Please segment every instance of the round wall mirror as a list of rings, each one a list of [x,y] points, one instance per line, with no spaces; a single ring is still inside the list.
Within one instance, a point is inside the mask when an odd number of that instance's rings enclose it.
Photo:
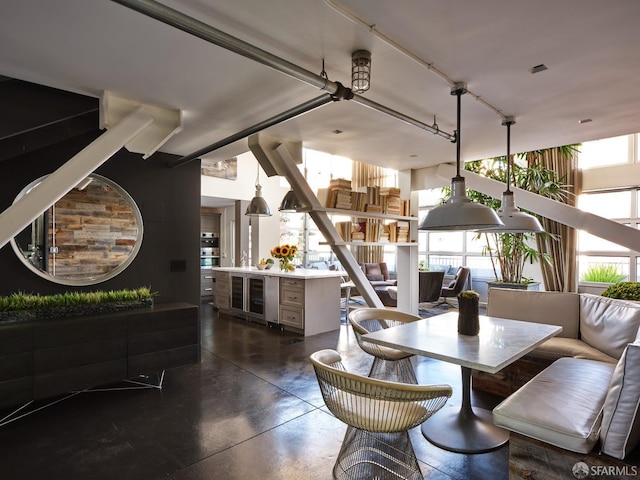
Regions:
[[[11,240],[13,249],[22,262],[39,276],[54,282],[67,285],[92,285],[112,278],[121,272],[133,261],[141,246],[143,235],[143,225],[141,213],[131,196],[121,187],[111,180],[96,174],[91,174]],[[41,177],[24,188],[17,197],[16,202],[46,178]]]

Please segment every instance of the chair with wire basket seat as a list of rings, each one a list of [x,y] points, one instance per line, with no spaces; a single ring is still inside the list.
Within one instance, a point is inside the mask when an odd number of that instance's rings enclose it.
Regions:
[[[368,333],[422,319],[418,316],[395,310],[380,308],[360,308],[350,312],[348,317],[354,331],[360,348],[374,357],[370,372],[369,377],[406,383],[418,384],[411,359],[414,354],[368,342],[361,336]]]
[[[314,353],[310,356],[325,404],[332,414],[348,426],[339,454],[333,469],[333,478],[338,480],[347,479],[399,479],[422,480],[422,476],[409,435],[408,430],[419,425],[444,406],[453,391],[449,385],[416,385],[385,381],[347,372],[337,351],[326,349]]]

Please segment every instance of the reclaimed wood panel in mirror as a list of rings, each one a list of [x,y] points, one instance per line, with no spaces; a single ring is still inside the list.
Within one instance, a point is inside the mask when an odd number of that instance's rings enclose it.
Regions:
[[[109,179],[93,173],[71,190],[13,239],[11,243],[16,254],[27,267],[40,276],[54,282],[67,285],[92,285],[112,278],[122,271],[133,261],[142,243],[143,231],[142,216],[135,202],[124,189]],[[31,183],[18,195],[17,200],[23,197],[47,177],[43,177]]]

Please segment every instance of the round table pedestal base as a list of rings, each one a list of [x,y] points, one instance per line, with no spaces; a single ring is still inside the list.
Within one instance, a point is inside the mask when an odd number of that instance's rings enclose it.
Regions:
[[[461,453],[482,453],[494,450],[505,444],[509,438],[509,432],[493,424],[491,412],[485,409],[475,408],[470,412],[462,411],[459,406],[442,409],[421,425],[422,433],[433,444],[446,450]]]

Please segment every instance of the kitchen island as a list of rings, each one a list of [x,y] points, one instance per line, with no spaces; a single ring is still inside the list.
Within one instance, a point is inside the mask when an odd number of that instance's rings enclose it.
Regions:
[[[295,332],[307,336],[338,329],[340,325],[340,286],[346,272],[311,269],[298,269],[283,273],[275,263],[271,269],[261,270],[255,267],[220,267],[211,269],[214,276],[214,304],[221,312]]]

